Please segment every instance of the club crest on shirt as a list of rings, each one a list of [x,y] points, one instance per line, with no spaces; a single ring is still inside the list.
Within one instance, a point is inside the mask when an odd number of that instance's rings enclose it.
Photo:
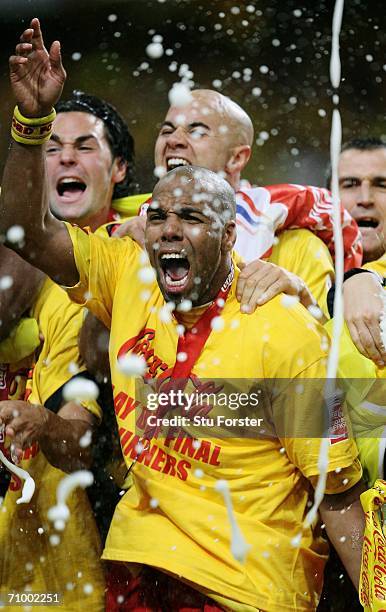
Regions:
[[[155,339],[155,329],[145,328],[144,327],[138,335],[126,341],[120,348],[117,355],[118,360],[130,352],[143,357],[149,367],[147,373],[151,378],[158,376],[161,372],[165,372],[170,367],[161,358],[156,355],[154,350],[151,346],[151,342]]]

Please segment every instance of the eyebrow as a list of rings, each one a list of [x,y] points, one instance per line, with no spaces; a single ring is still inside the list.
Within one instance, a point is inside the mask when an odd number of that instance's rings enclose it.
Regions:
[[[188,214],[190,213],[199,214],[205,217],[206,216],[203,210],[202,209],[198,209],[194,207],[190,206],[182,206],[179,210],[180,213],[185,214],[187,213]]]
[[[207,219],[208,217],[202,209],[198,209],[189,205],[185,205],[187,206],[182,206],[177,210],[179,211],[172,211],[179,215],[182,214],[199,214]],[[156,208],[152,208],[151,203],[147,210],[147,214],[150,214],[152,212],[156,212],[165,213],[165,210],[160,206]]]
[[[211,128],[206,124],[202,122],[193,122],[187,125],[189,129],[197,127],[202,127],[210,131]],[[161,129],[164,127],[170,127],[174,129],[177,127],[170,121],[166,121],[161,124]]]
[[[359,176],[355,175],[347,175],[339,178],[339,183],[340,183],[347,180],[353,180],[361,182],[364,179]],[[382,180],[382,181],[386,180],[386,174],[378,174],[380,175],[373,176],[371,179],[372,183],[374,181]]]
[[[80,136],[78,137],[74,140],[74,144],[80,145],[81,144],[88,140],[92,139],[96,141],[96,140],[95,136],[91,134],[87,134],[87,135]],[[53,133],[51,136],[50,140],[51,140],[59,144],[63,144],[61,139],[57,134]]]
[[[347,180],[360,180],[358,176],[352,175],[344,175],[340,177],[339,178],[339,182],[341,182]]]

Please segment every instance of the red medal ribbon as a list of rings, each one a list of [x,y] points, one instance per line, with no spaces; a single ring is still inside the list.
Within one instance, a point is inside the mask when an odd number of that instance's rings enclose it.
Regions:
[[[187,354],[187,358],[184,362],[176,360],[171,376],[173,378],[184,378],[188,379],[193,368],[212,330],[211,324],[213,319],[221,314],[231,286],[234,276],[234,269],[232,263],[232,268],[225,282],[213,302],[205,311],[194,325],[191,330],[186,331],[183,335],[179,337],[177,348],[177,355],[182,352]]]
[[[234,275],[233,262],[231,269],[225,281],[215,299],[211,304],[204,312],[192,328],[179,337],[177,348],[177,355],[180,353],[185,353],[187,357],[184,361],[180,361],[176,360],[172,371],[170,380],[162,387],[162,392],[165,393],[172,391],[184,390],[192,370],[212,330],[211,324],[214,318],[220,315],[223,309],[233,281]],[[146,428],[143,438],[149,439],[156,436],[159,431],[159,427]],[[170,409],[170,406],[158,406],[155,415],[162,419]]]

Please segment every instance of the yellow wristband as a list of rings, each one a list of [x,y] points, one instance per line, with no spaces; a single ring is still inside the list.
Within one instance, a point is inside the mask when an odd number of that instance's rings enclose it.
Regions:
[[[49,115],[42,117],[36,117],[28,118],[22,115],[20,111],[17,106],[15,106],[14,113],[15,118],[25,125],[30,125],[34,127],[44,125],[48,123],[52,123],[56,116],[56,112],[54,108]]]
[[[11,134],[14,140],[20,143],[25,144],[39,145],[47,141],[51,136],[53,122],[56,116],[54,108],[51,113],[44,117],[30,118],[24,117],[16,105],[14,112],[12,123]]]

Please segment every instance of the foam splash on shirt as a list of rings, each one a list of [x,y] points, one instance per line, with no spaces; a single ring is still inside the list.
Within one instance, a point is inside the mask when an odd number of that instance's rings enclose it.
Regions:
[[[78,470],[62,478],[57,488],[57,504],[48,509],[48,519],[54,523],[55,528],[59,531],[63,531],[70,514],[69,508],[66,504],[66,500],[73,490],[78,487],[85,488],[91,485],[94,480],[93,474],[87,470]]]
[[[228,483],[224,480],[218,480],[215,485],[215,489],[222,495],[226,506],[229,520],[231,527],[231,552],[234,558],[241,563],[244,563],[247,555],[251,547],[251,545],[246,542],[236,520],[230,495]]]

